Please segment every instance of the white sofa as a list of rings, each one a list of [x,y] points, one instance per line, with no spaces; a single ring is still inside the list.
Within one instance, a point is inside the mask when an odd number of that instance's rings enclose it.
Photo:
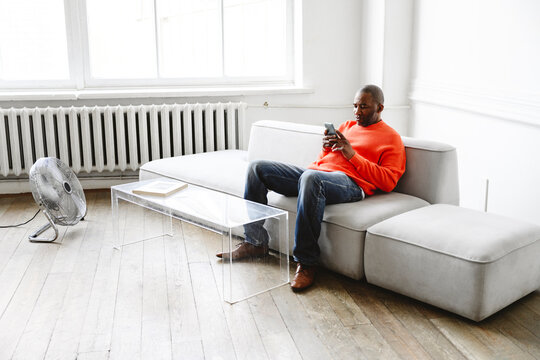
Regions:
[[[459,198],[456,149],[445,144],[403,137],[407,159],[406,171],[393,192],[376,194],[359,202],[326,206],[319,243],[321,250],[321,263],[327,268],[355,279],[365,277],[368,282],[406,295],[456,313],[476,321],[480,321],[540,287],[540,226],[518,220],[458,207]],[[272,121],[258,121],[252,127],[248,151],[228,150],[157,160],[145,164],[140,171],[140,180],[165,176],[239,196],[243,195],[246,168],[250,160],[269,159],[305,166],[316,158],[322,146],[323,127]],[[269,192],[269,204],[289,211],[290,247],[293,251],[296,199]]]
[[[359,202],[326,206],[319,243],[321,250],[321,264],[329,269],[355,279],[364,278],[364,243],[367,229],[371,226],[396,215],[432,204],[441,203],[458,205],[459,198],[456,149],[446,144],[403,137],[407,159],[407,170],[392,193],[378,193]],[[140,180],[158,177],[168,177],[242,197],[244,190],[246,168],[250,160],[261,159],[276,160],[305,167],[317,158],[322,146],[323,127],[301,124],[264,120],[253,124],[247,151],[241,150],[226,150],[155,160],[143,165],[140,170]],[[296,207],[296,197],[287,197],[271,192],[269,196],[269,205],[289,211],[290,246],[291,254],[294,241],[294,231]]]

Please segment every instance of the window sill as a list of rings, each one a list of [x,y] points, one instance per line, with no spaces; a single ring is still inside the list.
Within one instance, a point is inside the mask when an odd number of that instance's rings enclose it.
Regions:
[[[171,98],[194,97],[229,96],[258,95],[281,94],[291,94],[314,93],[312,88],[293,86],[262,86],[254,87],[245,86],[243,87],[201,87],[179,88],[138,88],[104,89],[66,90],[59,89],[57,90],[36,90],[0,91],[0,101],[61,100],[100,99],[141,98]]]

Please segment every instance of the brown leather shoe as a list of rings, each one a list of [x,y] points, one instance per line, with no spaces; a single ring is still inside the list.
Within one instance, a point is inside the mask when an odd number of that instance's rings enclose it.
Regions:
[[[247,242],[243,242],[231,253],[227,252],[221,253],[216,254],[216,256],[225,260],[229,260],[232,256],[232,260],[239,260],[248,258],[261,257],[268,255],[269,249],[267,245],[256,246],[251,244]]]
[[[316,270],[316,266],[309,266],[298,263],[296,273],[293,280],[291,282],[291,287],[293,291],[299,291],[309,287],[313,284]]]

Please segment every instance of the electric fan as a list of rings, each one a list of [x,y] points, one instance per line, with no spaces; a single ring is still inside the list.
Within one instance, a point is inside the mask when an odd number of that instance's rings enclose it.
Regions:
[[[86,214],[86,202],[84,193],[80,183],[71,169],[57,158],[51,157],[39,158],[30,169],[29,177],[30,185],[34,199],[41,209],[49,222],[44,225],[33,234],[28,237],[31,242],[52,242],[56,240],[58,236],[58,229],[56,225],[68,226],[77,224]],[[54,230],[54,237],[50,238],[38,237],[51,226]]]

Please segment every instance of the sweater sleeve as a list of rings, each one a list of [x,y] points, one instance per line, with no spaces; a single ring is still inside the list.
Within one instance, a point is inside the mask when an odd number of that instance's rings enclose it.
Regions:
[[[330,151],[330,149],[326,148],[323,147],[318,156],[316,160],[314,161],[316,162],[320,160],[326,156]]]
[[[404,149],[402,144],[392,144],[384,149],[379,159],[378,163],[372,162],[357,153],[349,160],[355,167],[358,172],[365,180],[374,185],[379,189],[386,192],[392,191],[395,187],[399,179],[405,170],[405,156]]]

